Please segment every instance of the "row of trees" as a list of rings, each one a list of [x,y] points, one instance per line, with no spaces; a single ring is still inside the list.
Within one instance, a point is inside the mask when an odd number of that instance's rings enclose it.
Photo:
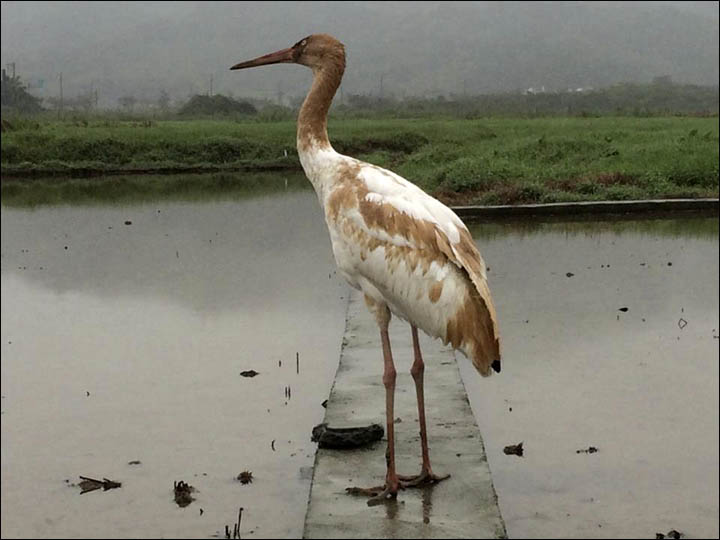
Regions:
[[[560,92],[523,92],[466,96],[452,95],[448,97],[422,98],[410,97],[406,98],[384,97],[346,93],[343,102],[333,108],[335,114],[351,116],[396,116],[400,117],[438,115],[470,118],[491,115],[563,115],[638,114],[718,114],[718,87],[676,84],[668,77],[658,77],[650,84],[621,83],[604,89]],[[169,93],[163,89],[155,102],[141,102],[130,94],[117,99],[120,109],[126,113],[133,113],[139,104],[145,112],[152,111],[167,115],[194,116],[255,115],[259,112],[264,120],[279,120],[293,117],[302,102],[302,97],[292,100],[291,107],[275,104],[268,100],[239,100],[223,95],[195,95],[180,106],[173,107]],[[41,100],[31,95],[16,75],[9,76],[3,69],[2,76],[2,111],[11,110],[32,114],[42,111]],[[89,112],[97,108],[98,98],[97,91],[89,91],[71,98],[46,98],[46,103],[51,109]]]
[[[49,108],[55,110],[79,111],[86,113],[98,108],[98,90],[91,90],[72,97],[55,96],[42,99],[30,94],[18,75],[9,75],[3,68],[0,83],[3,112],[13,112],[27,114],[36,114],[44,110],[42,104],[43,100]],[[149,107],[164,113],[176,112],[181,115],[190,116],[225,114],[242,114],[251,115],[256,113],[257,109],[249,102],[236,100],[230,97],[220,95],[208,96],[197,95],[193,96],[175,112],[171,110],[171,99],[169,93],[163,89],[154,103],[143,103],[145,109]],[[140,101],[132,95],[121,96],[117,101],[121,109],[127,113],[132,113]]]
[[[621,114],[718,114],[719,93],[718,87],[678,84],[671,81],[669,77],[658,77],[650,84],[620,83],[606,88],[577,91],[529,93],[523,92],[478,95],[474,96],[452,95],[448,97],[440,96],[433,98],[398,98],[348,94],[345,103],[335,108],[336,113],[361,116],[373,114],[403,116],[440,114],[458,117],[476,117],[492,115],[584,115]]]
[[[42,109],[41,100],[28,92],[26,87],[22,82],[19,77],[14,74],[10,75],[3,68],[0,79],[0,101],[3,112],[8,109],[16,110],[23,113],[30,114],[39,113]]]

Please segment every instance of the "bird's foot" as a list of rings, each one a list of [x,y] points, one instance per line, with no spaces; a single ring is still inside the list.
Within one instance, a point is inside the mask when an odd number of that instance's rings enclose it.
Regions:
[[[423,469],[420,474],[413,476],[398,475],[401,487],[404,488],[421,487],[438,483],[450,477],[450,474],[442,475],[436,475],[431,470]]]
[[[368,488],[350,487],[346,488],[346,493],[353,495],[367,496],[371,498],[367,502],[368,506],[373,506],[384,503],[387,501],[395,499],[397,495],[398,488],[402,489],[402,485],[398,484],[394,490],[385,485]]]

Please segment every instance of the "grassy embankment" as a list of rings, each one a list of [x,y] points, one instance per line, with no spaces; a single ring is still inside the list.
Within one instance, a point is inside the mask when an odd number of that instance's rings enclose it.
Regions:
[[[389,168],[451,204],[509,204],[584,200],[695,197],[718,196],[718,119],[686,117],[634,117],[554,118],[424,119],[330,119],[329,135],[337,151]],[[25,122],[2,134],[2,198],[23,191],[19,184],[47,184],[47,180],[13,182],[14,177],[81,176],[116,173],[126,177],[121,182],[125,191],[141,187],[146,178],[127,179],[127,174],[216,171],[301,170],[295,148],[295,123],[289,121],[264,123],[202,120],[155,122],[125,122],[99,120],[88,122]],[[229,190],[246,175],[220,174],[202,184],[203,189]],[[108,189],[114,181],[81,180],[81,193],[101,184]],[[175,189],[167,178],[156,190],[158,197]],[[189,189],[188,180],[181,181],[181,190]]]

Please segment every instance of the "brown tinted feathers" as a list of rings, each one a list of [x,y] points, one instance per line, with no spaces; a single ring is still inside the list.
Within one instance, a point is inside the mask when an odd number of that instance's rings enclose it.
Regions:
[[[456,348],[464,349],[479,372],[485,376],[490,375],[492,362],[500,359],[500,344],[497,329],[497,320],[489,289],[484,276],[482,259],[469,232],[458,226],[459,242],[451,244],[445,233],[438,228],[436,224],[409,216],[390,204],[367,199],[368,189],[364,182],[357,177],[357,170],[349,168],[344,174],[344,181],[328,198],[326,211],[329,219],[341,225],[346,235],[369,252],[381,245],[385,247],[385,256],[390,269],[401,258],[413,272],[419,263],[426,274],[433,261],[443,265],[450,260],[468,277],[468,292],[464,298],[458,298],[458,309],[448,321],[444,341]],[[368,229],[382,230],[392,237],[399,236],[409,242],[409,247],[381,241],[342,218],[344,211],[356,207]],[[428,291],[429,301],[436,303],[442,293],[443,282],[439,282]]]
[[[490,376],[492,363],[500,360],[500,341],[497,326],[497,317],[486,280],[483,276],[482,259],[468,230],[460,229],[460,241],[452,245],[441,231],[436,232],[437,244],[439,248],[448,258],[465,272],[474,286],[466,296],[454,317],[448,322],[446,339],[455,349],[464,343],[469,346],[469,357],[482,376]]]

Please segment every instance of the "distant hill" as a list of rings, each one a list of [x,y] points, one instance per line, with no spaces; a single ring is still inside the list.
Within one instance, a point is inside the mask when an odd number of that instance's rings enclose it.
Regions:
[[[668,76],[680,83],[718,85],[718,2],[411,2],[298,2],[178,3],[148,2],[124,4],[106,3],[2,2],[2,65],[16,61],[19,73],[37,96],[57,95],[57,73],[62,71],[66,97],[88,91],[91,86],[98,89],[101,105],[115,106],[119,96],[133,94],[141,101],[155,102],[163,87],[177,103],[192,95],[207,93],[211,75],[216,93],[286,102],[306,91],[310,78],[309,70],[296,66],[262,68],[248,72],[228,72],[228,67],[239,61],[288,46],[311,32],[329,32],[347,45],[348,67],[342,90],[347,93],[403,96],[489,93],[543,87],[552,90],[581,87],[605,87],[621,81],[649,83],[655,76]]]

